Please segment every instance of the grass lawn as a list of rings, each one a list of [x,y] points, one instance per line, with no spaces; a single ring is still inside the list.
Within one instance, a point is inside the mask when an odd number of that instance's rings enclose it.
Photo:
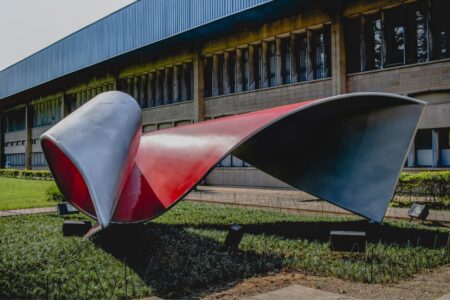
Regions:
[[[33,180],[10,178],[0,177],[0,210],[18,209],[25,208],[44,207],[56,204],[49,201],[46,198],[46,191],[48,187],[55,184],[53,181]]]
[[[156,220],[143,225],[131,225],[113,226],[88,241],[78,237],[63,237],[61,231],[63,218],[56,215],[40,215],[0,218],[0,298],[137,298],[154,295],[165,298],[198,297],[244,278],[259,276],[284,270],[337,277],[352,281],[367,282],[396,282],[424,269],[430,269],[449,263],[448,230],[431,228],[404,222],[387,222],[382,226],[370,224],[357,218],[304,217],[274,212],[186,202],[182,202]],[[370,241],[366,253],[338,253],[329,251],[328,233],[330,229],[353,229],[366,230]],[[229,252],[221,246],[232,223],[238,223],[243,226],[245,233],[238,251]]]

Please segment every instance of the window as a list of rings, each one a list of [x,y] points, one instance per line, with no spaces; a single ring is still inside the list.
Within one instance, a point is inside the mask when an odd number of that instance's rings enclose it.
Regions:
[[[39,153],[32,153],[32,165],[35,166],[47,166],[47,163],[44,154],[41,152],[37,152]]]
[[[361,71],[371,70],[376,69],[382,68],[384,63],[383,56],[384,56],[383,41],[382,23],[381,18],[381,13],[378,13],[370,15],[364,17],[364,38],[361,50],[362,51],[363,59],[361,63]]]
[[[5,131],[8,132],[16,131],[20,130],[24,130],[26,126],[25,121],[25,108],[15,110],[11,111],[6,114],[6,126]]]
[[[182,94],[182,100],[185,101],[193,99],[193,64],[191,62],[183,64],[183,75],[184,77],[182,87],[183,91]]]
[[[276,85],[276,46],[275,41],[272,41],[267,43],[268,51],[268,72],[269,86],[271,87]]]
[[[450,1],[446,0],[433,0],[431,3],[431,18],[432,24],[433,38],[434,58],[439,59],[450,58],[450,13],[449,15],[450,7]]]
[[[330,30],[329,26],[327,26],[320,30],[312,31],[311,38],[312,59],[314,79],[320,79],[325,78],[330,76],[330,72],[329,70],[330,66],[329,61],[331,51],[330,42]]]
[[[255,87],[257,89],[262,88],[262,76],[263,72],[262,55],[262,50],[261,45],[255,45],[254,48],[254,58],[253,56],[254,62],[253,60]]]
[[[173,103],[173,74],[174,76],[173,67],[171,67],[165,69],[165,78],[166,76],[164,83],[165,87],[164,88],[164,104],[169,104]]]
[[[207,97],[211,97],[212,95],[212,74],[213,70],[212,65],[212,58],[210,55],[209,57],[205,57],[204,62],[204,96]]]
[[[361,60],[359,59],[360,55],[361,33],[360,34],[361,28],[361,17],[353,17],[345,19],[345,39],[346,49],[347,55],[349,59],[347,59],[347,69],[348,73],[353,73],[362,71],[361,68]]]
[[[15,166],[25,166],[25,154],[23,153],[19,153],[21,154],[7,154],[5,155],[5,159],[6,165]]]
[[[345,24],[347,52],[347,66],[350,73],[421,62],[425,62],[434,59],[442,59],[450,57],[450,41],[449,37],[450,29],[450,0],[436,0],[426,1],[422,0],[383,10],[374,14],[347,18]]]
[[[228,65],[228,77],[229,83],[230,93],[234,93],[235,92],[235,88],[236,68],[236,54],[233,50],[233,52],[229,52]]]
[[[244,48],[246,49],[242,49],[242,54],[241,58],[242,60],[241,62],[242,70],[240,70],[242,73],[242,90],[244,91],[248,91],[249,89],[249,53],[248,48]]]
[[[218,66],[217,70],[218,90],[218,94],[223,96],[224,92],[224,55],[222,52],[222,54],[218,54]]]
[[[399,6],[399,7],[392,9],[387,10],[385,13],[385,24],[386,46],[386,65],[389,66],[402,64],[406,64],[406,52],[405,39],[406,41],[405,12],[403,6]]]
[[[281,43],[282,63],[282,84],[287,84],[291,83],[291,51],[291,41],[290,37],[286,38],[281,39]]]
[[[47,126],[49,125],[56,124],[61,118],[61,98],[55,98],[55,99],[34,103],[32,104],[33,114],[32,126],[35,127]]]

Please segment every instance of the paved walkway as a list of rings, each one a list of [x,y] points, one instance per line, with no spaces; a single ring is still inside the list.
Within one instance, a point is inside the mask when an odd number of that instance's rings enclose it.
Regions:
[[[306,213],[314,213],[348,215],[351,213],[327,202],[319,200],[313,196],[300,191],[284,189],[251,188],[233,187],[199,186],[196,190],[188,194],[184,199],[195,201],[245,206],[266,208],[278,210],[283,210],[296,211]],[[450,211],[436,210],[431,210],[427,220],[448,223],[450,223]],[[389,207],[386,214],[386,218],[399,219],[409,219],[407,213],[409,208],[395,208]]]
[[[1,210],[0,213],[0,217],[12,216],[23,215],[37,214],[48,213],[56,212],[58,210],[57,209],[54,205],[53,207],[35,208],[24,209],[10,210]]]
[[[355,298],[329,292],[311,288],[299,285],[293,285],[288,287],[277,290],[270,292],[257,295],[242,299],[251,300],[260,300],[283,299],[287,299],[308,300],[312,299],[317,300],[353,300],[357,299]]]

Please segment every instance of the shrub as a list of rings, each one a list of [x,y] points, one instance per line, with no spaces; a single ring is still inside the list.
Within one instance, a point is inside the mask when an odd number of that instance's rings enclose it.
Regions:
[[[6,169],[0,169],[0,177],[20,178],[23,179],[44,180],[53,180],[53,177],[50,171],[46,170],[26,170]]]
[[[46,191],[47,200],[53,202],[64,202],[65,200],[64,196],[62,194],[56,184],[51,184]]]
[[[423,202],[440,203],[446,205],[446,203],[450,201],[450,171],[429,171],[425,172],[421,172],[413,173],[405,172],[401,174],[396,190],[394,201],[410,201]]]

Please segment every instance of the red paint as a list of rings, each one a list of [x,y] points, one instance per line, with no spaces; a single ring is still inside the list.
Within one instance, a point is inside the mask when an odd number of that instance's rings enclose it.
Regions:
[[[162,213],[185,195],[213,168],[238,145],[256,132],[272,122],[313,101],[304,102],[272,108],[245,114],[222,118],[190,125],[157,131],[143,135],[135,161],[135,166],[120,198],[112,222],[135,222],[150,219]]]

